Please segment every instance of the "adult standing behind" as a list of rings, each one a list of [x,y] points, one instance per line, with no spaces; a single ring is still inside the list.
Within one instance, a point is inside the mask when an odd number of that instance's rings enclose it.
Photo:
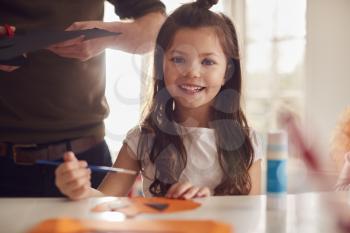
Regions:
[[[53,46],[48,49],[27,54],[27,61],[22,67],[15,67],[0,65],[0,196],[61,196],[54,183],[54,169],[34,164],[37,159],[47,159],[52,160],[61,159],[64,152],[70,150],[78,154],[78,158],[92,164],[110,166],[112,161],[107,146],[104,140],[104,119],[108,113],[108,106],[104,97],[105,83],[104,49],[108,47],[132,53],[142,53],[151,49],[159,29],[165,18],[165,6],[158,0],[109,0],[115,7],[115,11],[121,19],[130,18],[135,20],[106,23],[102,21],[104,6],[104,0],[64,0],[56,1],[38,0],[34,2],[25,0],[0,0],[0,22],[15,26],[16,33],[38,29],[47,28],[61,30],[73,30],[93,28],[100,28],[123,33],[119,36],[113,36],[83,41],[83,37],[76,38]],[[103,178],[102,174],[92,174],[92,186],[97,187]],[[0,32],[4,33],[4,28],[0,26]]]

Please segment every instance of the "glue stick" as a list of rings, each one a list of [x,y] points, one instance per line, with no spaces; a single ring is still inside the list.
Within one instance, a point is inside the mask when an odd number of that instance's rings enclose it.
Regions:
[[[288,147],[288,139],[286,131],[277,131],[268,133],[267,158],[267,194],[287,194],[287,169]]]

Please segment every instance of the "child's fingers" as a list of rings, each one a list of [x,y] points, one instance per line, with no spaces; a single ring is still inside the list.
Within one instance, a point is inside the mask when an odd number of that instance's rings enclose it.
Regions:
[[[166,195],[166,197],[170,198],[176,190],[177,188],[180,184],[181,183],[176,183],[172,185],[169,189]]]
[[[201,187],[195,196],[196,197],[200,198],[203,197],[207,197],[211,195],[210,191],[208,187],[202,187],[202,189]]]
[[[69,196],[68,197],[73,200],[80,200],[86,198],[88,195],[90,186],[83,186],[71,192]]]
[[[64,168],[62,168],[64,165],[63,163],[61,169],[60,171],[60,166],[57,170],[56,168],[56,175],[55,179],[56,185],[61,191],[66,188],[67,184],[75,180],[81,179],[83,177],[89,177],[89,179],[91,175],[91,171],[90,169],[82,168],[78,168],[76,169],[63,172]]]
[[[62,181],[61,183],[57,183],[57,185],[61,192],[66,195],[70,197],[71,197],[75,190],[79,189],[83,187],[90,187],[91,185],[91,175],[90,174],[82,176],[70,181],[71,182]]]
[[[64,173],[73,171],[78,169],[85,168],[86,168],[88,164],[87,163],[86,161],[82,161],[74,160],[76,161],[71,161],[65,162],[59,166],[56,170],[56,174],[64,174]]]
[[[62,178],[63,183],[68,183],[72,182],[76,180],[78,180],[85,177],[90,177],[91,175],[91,170],[86,168],[79,168],[81,169],[76,169],[76,170],[64,173],[61,176],[61,180]]]
[[[76,190],[82,187],[89,187],[91,184],[91,177],[90,175],[88,176],[81,177],[78,179],[76,179],[64,184],[63,187],[63,189],[66,191],[64,192],[71,193],[75,191],[73,190]]]
[[[182,196],[183,199],[190,199],[196,196],[196,195],[200,189],[201,188],[197,187],[194,186],[192,187],[185,192]]]
[[[177,198],[181,196],[186,192],[188,192],[186,191],[192,187],[192,185],[190,183],[186,182],[184,183],[178,183],[173,185],[175,186],[174,188],[169,190],[170,191],[167,195],[167,197],[172,198]]]
[[[78,176],[80,176],[81,171],[79,170],[84,170],[87,168],[82,167],[80,162],[66,162],[62,164],[55,170],[55,173],[56,181],[58,181],[58,183],[64,183],[68,182]],[[76,171],[78,173],[75,175]]]
[[[69,152],[65,152],[63,158],[65,162],[74,161],[78,161],[78,160],[75,155],[72,151],[67,151]]]

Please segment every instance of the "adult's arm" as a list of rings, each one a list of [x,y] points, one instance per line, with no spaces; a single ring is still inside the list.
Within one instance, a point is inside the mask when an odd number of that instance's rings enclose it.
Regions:
[[[118,36],[113,36],[89,40],[86,40],[82,37],[54,45],[48,49],[60,56],[70,58],[75,58],[84,61],[89,59],[101,53],[107,48],[111,48],[135,54],[141,54],[151,51],[155,45],[155,40],[159,30],[165,19],[165,10],[164,6],[160,1],[152,0],[136,0],[126,1],[117,0],[119,1],[114,1],[116,13],[124,20],[115,22],[90,21],[76,22],[67,28],[67,30],[79,30],[84,29],[99,28],[115,32],[121,32],[122,34]]]

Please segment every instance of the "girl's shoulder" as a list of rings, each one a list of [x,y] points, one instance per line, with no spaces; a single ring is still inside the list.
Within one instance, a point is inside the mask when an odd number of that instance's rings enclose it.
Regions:
[[[136,126],[132,128],[128,131],[124,140],[123,143],[128,145],[128,146],[136,156],[139,153],[137,153],[141,136],[147,144],[147,148],[151,148],[151,146],[153,142],[154,136],[154,131],[149,128],[145,127],[141,125],[136,125]]]
[[[148,127],[140,125],[136,125],[128,131],[126,135],[126,139],[139,139],[141,135],[145,135],[152,136],[154,135],[154,130]]]

